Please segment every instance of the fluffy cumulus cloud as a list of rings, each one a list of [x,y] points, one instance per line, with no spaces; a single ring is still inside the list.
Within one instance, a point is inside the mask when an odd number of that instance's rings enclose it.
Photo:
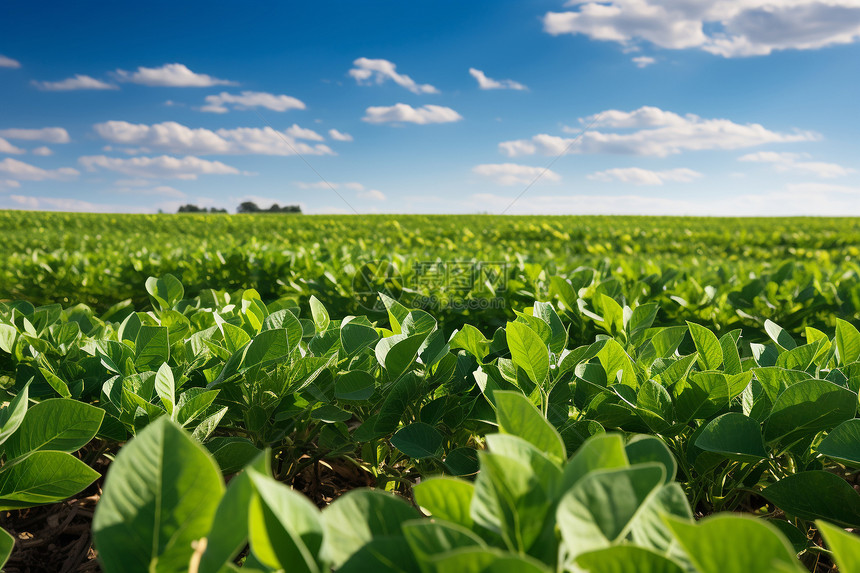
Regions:
[[[9,154],[22,154],[27,151],[14,145],[8,141],[0,137],[0,153]]]
[[[64,91],[87,90],[118,90],[118,86],[91,77],[86,75],[76,74],[75,76],[59,81],[31,81],[34,86],[43,91]]]
[[[808,161],[810,155],[806,153],[800,153],[761,151],[740,156],[739,161],[766,163],[772,164],[776,170],[798,172],[816,175],[823,178],[834,178],[844,176],[856,171],[838,164],[815,161]]]
[[[39,156],[48,156],[53,155],[53,151],[49,147],[45,146],[41,146],[33,149],[32,152],[33,154]]]
[[[30,129],[13,128],[9,129],[0,129],[0,136],[10,139],[36,141],[40,141],[57,144],[69,143],[70,139],[68,132],[64,128],[54,127],[46,127],[48,128]]]
[[[192,156],[178,157],[167,156],[123,158],[113,158],[102,155],[98,156],[84,156],[79,159],[79,163],[89,171],[95,171],[102,169],[119,173],[132,177],[155,178],[168,178],[186,180],[195,180],[200,175],[233,175],[241,173],[238,169],[218,161],[211,161]]]
[[[18,61],[6,56],[0,54],[0,68],[11,68],[16,69],[21,67],[21,65]]]
[[[399,103],[392,106],[383,106],[367,107],[363,121],[370,123],[405,123],[426,124],[455,122],[464,119],[456,111],[448,107],[433,105],[427,105],[415,108],[407,104]]]
[[[395,64],[387,60],[362,58],[357,59],[353,62],[354,68],[349,70],[349,75],[362,85],[381,84],[389,80],[415,94],[435,94],[440,92],[435,87],[429,84],[419,84],[407,75],[397,73]]]
[[[615,168],[597,172],[587,175],[589,179],[608,182],[614,181],[639,185],[662,185],[667,182],[690,183],[703,176],[701,173],[687,168],[678,168],[660,171],[656,171],[635,167]]]
[[[564,6],[571,9],[561,12],[548,12],[543,19],[545,31],[552,35],[581,34],[596,40],[617,42],[628,48],[644,41],[666,49],[699,49],[725,57],[765,55],[777,50],[794,49],[815,49],[831,45],[854,43],[860,36],[860,4],[855,0],[719,0],[705,2],[686,0],[610,0],[606,2],[570,0]]]
[[[499,144],[500,151],[510,157],[540,154],[555,156],[565,153],[606,154],[623,154],[664,157],[686,151],[719,149],[723,150],[738,149],[771,143],[785,143],[817,140],[819,136],[815,133],[799,131],[788,133],[772,131],[759,124],[739,124],[726,119],[706,119],[690,114],[683,116],[651,107],[644,107],[630,112],[610,110],[579,120],[582,125],[590,129],[573,138],[544,134],[538,134],[529,139],[507,141]],[[566,132],[578,131],[567,127]],[[616,131],[600,130],[607,127]]]
[[[510,79],[502,80],[497,80],[487,77],[483,71],[470,67],[469,72],[478,82],[480,89],[484,90],[497,89],[528,90],[526,86],[520,83]]]
[[[287,95],[276,95],[264,92],[243,91],[239,94],[232,94],[225,92],[205,97],[206,105],[200,107],[200,111],[215,113],[227,113],[230,108],[244,110],[259,107],[279,112],[283,112],[292,109],[305,110],[306,106],[301,100]]]
[[[355,195],[360,199],[370,200],[377,201],[383,201],[387,199],[384,193],[376,189],[367,189],[369,190],[360,191]]]
[[[206,74],[195,73],[186,66],[179,63],[173,63],[154,68],[140,67],[134,72],[122,70],[117,70],[114,74],[118,80],[152,87],[210,87],[218,85],[237,85],[236,82],[215,78]]]
[[[295,139],[301,139],[313,141],[324,141],[324,137],[320,134],[309,128],[303,128],[296,124],[294,124],[284,132]]]
[[[79,175],[79,171],[73,168],[63,168],[48,170],[20,161],[10,158],[0,161],[0,176],[8,177],[12,179],[30,181],[59,180],[66,180],[74,178]]]
[[[165,122],[153,125],[135,124],[123,121],[111,121],[94,125],[95,132],[111,144],[134,146],[133,149],[156,150],[197,155],[216,154],[235,154],[286,155],[334,155],[333,150],[326,145],[320,143],[310,144],[300,141],[288,131],[277,131],[270,127],[221,129],[214,131],[203,128],[191,128],[175,122]],[[303,129],[293,125],[293,132]]]
[[[334,140],[344,142],[349,142],[353,141],[353,136],[347,133],[341,132],[336,129],[330,129],[328,132],[330,137]]]
[[[511,163],[505,163],[501,164],[483,164],[473,167],[472,172],[476,174],[489,179],[495,183],[501,185],[524,185],[533,183],[539,176],[541,180],[556,182],[561,180],[561,176],[557,173],[546,168],[523,165]]]

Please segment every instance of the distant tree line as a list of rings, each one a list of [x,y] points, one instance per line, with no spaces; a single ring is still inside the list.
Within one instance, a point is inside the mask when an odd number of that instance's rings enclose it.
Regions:
[[[262,209],[255,202],[247,201],[240,204],[237,208],[236,212],[241,214],[248,213],[268,213],[291,214],[302,214],[300,206],[296,205],[290,205],[280,206],[276,203],[272,205],[267,209]],[[187,204],[179,207],[178,213],[227,213],[227,209],[209,208],[201,207],[191,204]]]

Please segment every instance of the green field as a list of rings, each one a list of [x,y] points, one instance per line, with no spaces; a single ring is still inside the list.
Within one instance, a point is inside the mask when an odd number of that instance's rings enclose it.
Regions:
[[[531,571],[658,572],[835,571],[851,572],[860,555],[860,541],[843,530],[860,528],[860,419],[860,218],[756,218],[407,216],[123,215],[0,212],[0,382],[7,404],[0,414],[0,523],[16,537],[26,532],[21,523],[67,519],[70,496],[91,504],[68,519],[91,533],[103,571],[275,571]],[[0,544],[12,570],[22,570],[24,559],[4,536]]]

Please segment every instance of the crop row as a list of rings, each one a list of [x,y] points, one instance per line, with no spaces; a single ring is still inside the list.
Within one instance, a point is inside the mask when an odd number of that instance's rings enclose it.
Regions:
[[[100,317],[84,305],[38,307],[23,301],[0,303],[0,376],[10,400],[0,416],[0,435],[5,461],[0,471],[0,509],[6,511],[60,501],[89,485],[99,476],[73,452],[83,447],[116,457],[94,525],[103,565],[112,571],[112,545],[141,553],[141,571],[156,561],[167,570],[181,570],[208,553],[191,538],[210,537],[214,512],[230,512],[225,525],[246,518],[249,530],[235,529],[235,548],[251,539],[251,554],[261,569],[347,567],[356,552],[417,563],[421,570],[496,570],[487,563],[531,556],[535,568],[600,570],[630,550],[670,571],[765,570],[698,563],[692,543],[713,544],[707,533],[748,527],[714,518],[688,530],[691,516],[738,510],[769,519],[769,526],[756,521],[747,534],[776,542],[773,555],[799,554],[808,566],[822,557],[817,519],[845,528],[860,527],[860,495],[852,488],[860,463],[860,421],[856,418],[860,385],[860,332],[840,318],[826,332],[807,325],[798,337],[769,319],[750,338],[739,328],[718,333],[698,323],[657,324],[663,310],[654,301],[628,306],[618,293],[554,277],[555,297],[515,312],[515,318],[490,333],[468,324],[448,335],[430,313],[380,294],[384,320],[352,315],[336,320],[319,300],[311,297],[306,313],[290,297],[265,304],[256,291],[205,291],[189,299],[180,280],[167,275],[145,281],[150,311],[121,306]],[[404,502],[368,493],[343,496],[320,516],[278,483],[297,485],[306,471],[324,463],[351,467],[381,490],[400,492],[437,517],[443,510],[420,497],[436,482],[446,498],[474,486],[458,510],[467,523],[448,517],[457,533],[414,524],[439,543],[438,554],[477,545],[482,556],[462,557],[474,565],[427,565],[441,556],[415,552],[428,543],[403,529],[418,514]],[[218,504],[223,487],[221,477],[248,468],[242,491]],[[350,516],[369,513],[376,502],[398,517],[362,526]],[[324,528],[328,514],[356,529],[349,543]],[[584,492],[575,488],[585,470],[597,472]],[[442,473],[464,480],[435,482],[424,477]],[[591,561],[585,554],[625,544]],[[147,530],[158,538],[141,540],[133,532]],[[636,534],[638,519],[648,522],[647,532]],[[192,489],[209,501],[204,509]]]

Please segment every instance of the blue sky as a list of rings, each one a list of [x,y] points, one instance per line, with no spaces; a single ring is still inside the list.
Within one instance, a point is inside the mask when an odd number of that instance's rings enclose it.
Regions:
[[[605,2],[488,0],[471,2],[292,2],[262,7],[240,2],[58,3],[6,3],[0,21],[0,208],[114,212],[172,212],[183,203],[233,208],[243,200],[300,205],[309,213],[555,213],[757,215],[860,214],[860,0],[610,0]]]

